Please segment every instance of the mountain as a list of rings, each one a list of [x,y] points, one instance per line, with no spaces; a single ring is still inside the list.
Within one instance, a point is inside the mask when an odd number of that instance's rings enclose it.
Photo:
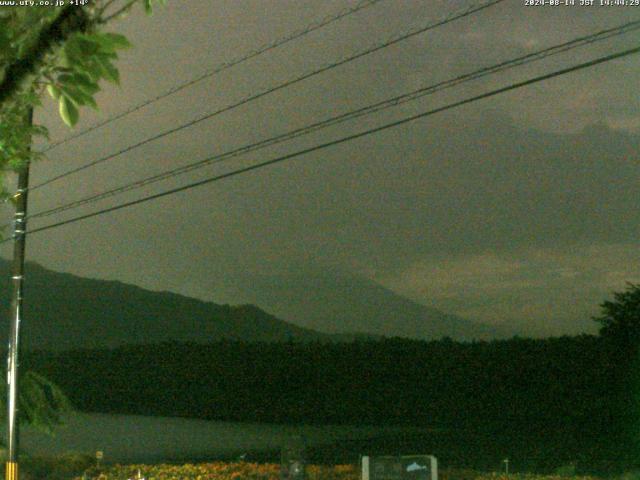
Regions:
[[[369,338],[384,335],[430,340],[448,336],[458,340],[486,339],[506,336],[493,327],[463,319],[414,302],[364,278],[330,271],[320,274],[255,276],[242,279],[225,289],[234,303],[243,303],[238,306],[208,302],[169,292],[155,292],[119,282],[82,278],[70,274],[53,272],[33,263],[26,263],[24,318],[22,327],[23,347],[31,349],[64,350],[68,349],[113,347],[125,344],[156,343],[170,341],[208,343],[222,339],[275,342],[282,341],[351,341],[355,338]],[[0,259],[0,341],[8,335],[8,313],[11,288],[9,262]]]
[[[242,279],[233,285],[225,284],[225,295],[238,301],[256,304],[277,316],[297,325],[333,334],[360,333],[373,335],[396,336],[426,340],[437,339],[447,336],[457,340],[487,339],[511,336],[511,332],[503,332],[499,328],[472,321],[420,304],[395,293],[366,278],[334,271],[325,271],[320,273],[266,275],[256,275]]]
[[[281,320],[252,305],[232,306],[206,302],[167,292],[155,292],[119,282],[87,279],[68,274],[54,272],[32,263],[26,263],[24,318],[22,325],[22,346],[28,349],[62,350],[76,348],[91,348],[112,347],[124,344],[153,343],[172,341],[207,343],[225,338],[249,341],[297,341],[328,340],[329,336]],[[8,337],[8,313],[11,288],[9,262],[0,259],[0,285],[2,300],[0,307],[0,340],[5,344]]]

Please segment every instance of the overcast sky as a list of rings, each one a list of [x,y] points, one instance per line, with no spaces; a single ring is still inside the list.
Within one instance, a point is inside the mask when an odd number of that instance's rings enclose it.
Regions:
[[[488,99],[283,163],[114,213],[33,235],[28,241],[28,258],[52,269],[95,278],[117,279],[155,290],[168,290],[219,302],[239,303],[227,286],[253,274],[313,272],[336,268],[362,275],[416,301],[475,320],[523,325],[524,332],[575,333],[594,330],[590,316],[598,313],[598,304],[629,281],[640,282],[638,148],[640,144],[639,56],[631,56]],[[367,104],[640,17],[640,7],[527,7],[522,0],[507,1],[280,91],[32,192],[29,209],[32,213],[305,125]],[[138,11],[113,26],[136,45],[120,61],[122,88],[107,86],[99,98],[101,113],[83,111],[78,131],[300,28],[355,4],[346,0],[172,0],[150,18]],[[472,2],[425,0],[386,0],[259,57],[217,75],[52,151],[47,160],[32,167],[32,185],[55,175],[371,46],[399,33],[440,18]],[[480,80],[362,119],[55,217],[59,220],[294,151],[521,80],[639,44],[640,35],[636,32]],[[36,118],[49,127],[54,140],[70,135],[49,99]],[[30,223],[34,228],[55,219],[51,217]]]

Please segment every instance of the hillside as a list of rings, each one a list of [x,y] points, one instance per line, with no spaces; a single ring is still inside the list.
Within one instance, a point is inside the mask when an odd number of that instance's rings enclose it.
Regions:
[[[240,279],[234,295],[227,301],[242,304],[238,306],[208,302],[169,292],[155,292],[121,282],[89,279],[51,271],[33,263],[27,263],[26,274],[23,334],[24,348],[62,350],[67,349],[113,347],[125,344],[156,343],[170,341],[208,343],[222,339],[275,342],[286,341],[351,341],[357,337],[396,336],[419,339],[437,339],[448,336],[458,340],[487,339],[505,336],[495,328],[466,320],[414,302],[363,278],[330,272],[324,275],[269,276]],[[7,316],[11,287],[8,261],[0,261],[0,287],[2,291],[0,310],[0,340],[8,335]]]
[[[23,334],[23,346],[28,349],[59,349],[111,347],[126,344],[153,343],[172,341],[207,343],[225,338],[249,341],[297,341],[326,340],[328,336],[283,321],[252,305],[232,306],[206,302],[167,292],[152,292],[135,286],[113,281],[93,280],[50,271],[36,264],[27,263],[26,274]],[[0,309],[0,339],[5,339],[8,333],[7,318],[11,288],[8,261],[0,261],[0,283],[2,302]]]

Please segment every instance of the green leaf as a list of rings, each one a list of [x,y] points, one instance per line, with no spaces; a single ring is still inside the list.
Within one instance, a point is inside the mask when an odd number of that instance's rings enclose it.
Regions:
[[[96,58],[103,77],[108,81],[117,85],[119,85],[120,81],[119,77],[119,73],[117,69],[110,61],[110,60],[101,56],[96,57]]]
[[[118,57],[117,53],[114,51],[102,51],[98,53],[97,52],[96,57],[98,57],[113,60],[117,59]]]
[[[110,50],[121,49],[126,49],[131,47],[132,45],[124,35],[113,33],[105,33],[98,36],[98,40],[103,48]]]
[[[89,75],[89,76],[96,84],[102,76],[102,70],[99,63],[96,59],[92,59],[92,61],[86,64],[83,70],[85,74]]]
[[[94,81],[91,79],[89,75],[83,72],[76,72],[72,75],[74,83],[78,85],[79,86],[85,86],[90,87],[96,85]]]
[[[62,87],[62,94],[70,98],[76,106],[88,105],[88,104],[97,109],[97,105],[94,100],[92,96],[87,94],[74,85],[70,85]]]
[[[143,2],[145,11],[147,15],[152,15],[153,12],[151,0],[144,0]]]
[[[58,76],[57,81],[62,84],[68,85],[69,84],[74,84],[75,82],[73,75],[69,74],[65,74]]]
[[[82,73],[77,73],[73,75],[75,83],[81,90],[90,95],[97,93],[100,89],[97,83],[93,81],[89,75]]]
[[[77,40],[77,36],[74,36],[68,40],[65,45],[64,50],[65,55],[70,66],[82,62],[82,51],[79,45]]]
[[[99,52],[101,48],[101,44],[94,38],[84,35],[86,36],[79,36],[77,41],[79,48],[81,52],[84,56],[90,56],[95,54]]]
[[[58,100],[61,94],[60,89],[55,86],[55,85],[50,84],[46,87],[49,94],[53,99]]]
[[[7,46],[10,44],[11,38],[9,35],[8,28],[4,25],[2,24],[5,23],[0,20],[0,45]],[[4,50],[2,53],[5,54]]]
[[[68,126],[73,127],[77,122],[79,118],[79,114],[78,110],[71,100],[65,95],[61,95],[59,102],[59,111],[60,115],[63,120]]]

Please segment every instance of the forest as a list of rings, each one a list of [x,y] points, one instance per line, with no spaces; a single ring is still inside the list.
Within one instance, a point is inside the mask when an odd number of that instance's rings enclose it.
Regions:
[[[206,345],[191,343],[169,343],[56,353],[34,352],[27,354],[23,365],[50,378],[66,392],[74,406],[80,411],[190,417],[215,420],[309,424],[380,424],[428,427],[433,435],[392,439],[353,448],[367,448],[390,454],[389,449],[429,448],[453,465],[481,468],[483,463],[499,462],[498,456],[510,456],[514,464],[530,470],[548,470],[571,462],[589,473],[636,467],[638,416],[635,393],[638,368],[634,353],[610,336],[583,336],[537,339],[514,338],[509,340],[460,343],[447,338],[428,342],[396,338],[346,343],[248,343],[228,340]]]

